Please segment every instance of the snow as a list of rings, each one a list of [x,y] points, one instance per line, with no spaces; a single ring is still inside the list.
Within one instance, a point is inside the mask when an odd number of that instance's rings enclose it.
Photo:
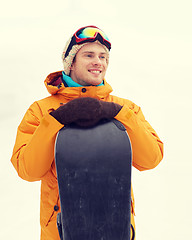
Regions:
[[[192,197],[190,186],[192,179],[191,171],[192,165],[191,157],[192,111],[191,83],[192,79],[192,34],[191,25],[192,19],[191,12],[192,2],[186,0],[182,1],[164,0],[160,2],[147,0],[143,1],[139,0],[130,2],[125,0],[118,1],[108,0],[104,1],[98,0],[94,7],[92,2],[86,0],[76,1],[33,1],[29,6],[25,1],[19,0],[15,2],[11,0],[3,3],[0,12],[1,41],[0,45],[1,81],[0,96],[1,112],[1,122],[0,126],[1,138],[0,150],[1,154],[0,183],[1,199],[0,239],[10,239],[29,240],[40,239],[39,211],[40,191],[40,182],[30,183],[19,178],[10,161],[17,128],[25,112],[32,102],[48,95],[43,83],[46,76],[51,72],[62,69],[61,54],[68,37],[78,28],[85,25],[96,25],[105,31],[111,40],[112,47],[109,67],[106,78],[113,88],[115,94],[129,99],[140,105],[146,118],[155,129],[165,145],[165,157],[158,167],[153,170],[142,172],[133,169],[133,184],[136,202],[136,235],[138,240],[187,239],[192,239],[192,234],[190,228],[192,209],[191,205]]]

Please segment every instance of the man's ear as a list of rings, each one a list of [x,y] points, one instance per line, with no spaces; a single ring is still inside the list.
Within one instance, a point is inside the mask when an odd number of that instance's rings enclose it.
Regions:
[[[74,70],[74,65],[73,62],[70,68],[70,72],[72,70]]]
[[[74,70],[74,64],[76,60],[76,54],[71,65],[70,70]]]

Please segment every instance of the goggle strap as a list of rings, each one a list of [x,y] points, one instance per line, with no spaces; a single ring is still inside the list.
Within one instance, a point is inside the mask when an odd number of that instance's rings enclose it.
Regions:
[[[67,57],[69,53],[73,46],[74,44],[75,46],[76,42],[75,36],[73,36],[70,42],[66,52],[65,53],[65,59]]]

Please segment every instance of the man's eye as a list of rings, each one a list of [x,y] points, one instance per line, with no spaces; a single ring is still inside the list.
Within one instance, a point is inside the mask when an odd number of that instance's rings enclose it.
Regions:
[[[90,58],[91,57],[93,56],[90,54],[85,55]]]

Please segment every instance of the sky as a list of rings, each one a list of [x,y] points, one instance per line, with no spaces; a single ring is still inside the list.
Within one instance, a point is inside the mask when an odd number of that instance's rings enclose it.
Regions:
[[[17,128],[29,106],[35,101],[48,96],[43,82],[48,74],[55,71],[62,70],[61,54],[66,42],[74,31],[83,26],[90,25],[96,25],[105,31],[112,43],[109,66],[106,79],[113,88],[113,94],[131,100],[140,106],[146,118],[156,131],[163,142],[165,154],[162,162],[153,170],[141,172],[133,168],[132,179],[136,203],[136,232],[138,240],[187,239],[192,239],[191,224],[192,206],[191,208],[192,196],[190,186],[192,182],[191,170],[192,166],[191,148],[192,120],[192,99],[191,95],[192,67],[192,17],[191,13],[192,7],[191,1],[166,0],[156,1],[148,0],[144,1],[140,0],[131,1],[123,0],[98,0],[94,2],[83,0],[59,1],[39,1],[35,0],[30,2],[21,0],[16,1],[10,0],[1,4],[0,11],[0,27],[1,35],[0,46],[1,84],[0,93],[1,139],[0,150],[1,154],[0,185],[1,196],[0,201],[1,214],[0,225],[0,239],[26,239],[30,240],[39,239],[40,231],[39,218],[40,182],[30,183],[19,178],[10,161],[15,140]]]

